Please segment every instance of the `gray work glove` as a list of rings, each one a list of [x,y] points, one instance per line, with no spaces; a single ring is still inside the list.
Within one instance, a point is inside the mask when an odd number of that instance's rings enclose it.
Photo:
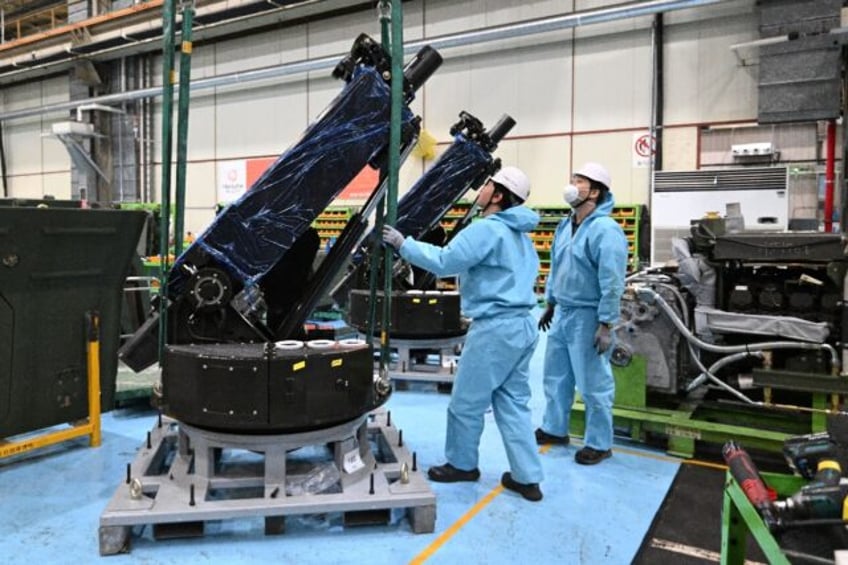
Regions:
[[[594,340],[594,346],[599,355],[605,353],[610,347],[612,343],[612,335],[610,327],[604,323],[600,323],[595,333]]]
[[[397,250],[403,245],[405,238],[397,229],[389,225],[384,225],[382,235],[383,242]]]
[[[546,309],[540,318],[538,324],[538,329],[542,331],[546,331],[550,328],[554,314],[555,306],[552,304],[548,304]]]

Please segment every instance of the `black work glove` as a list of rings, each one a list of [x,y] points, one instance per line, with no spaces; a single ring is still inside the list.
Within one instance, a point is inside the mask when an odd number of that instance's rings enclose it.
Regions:
[[[540,318],[538,324],[538,329],[542,331],[546,331],[550,328],[554,314],[555,305],[551,304],[548,304],[545,311]]]
[[[610,347],[612,343],[612,335],[610,327],[604,323],[600,323],[595,333],[594,340],[594,346],[599,355],[605,353]]]

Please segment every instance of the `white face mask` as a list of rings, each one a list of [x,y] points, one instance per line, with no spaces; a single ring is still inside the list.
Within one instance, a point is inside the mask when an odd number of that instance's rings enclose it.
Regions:
[[[583,204],[587,199],[580,199],[579,190],[574,184],[570,184],[565,187],[563,195],[565,202],[574,208],[576,208]]]

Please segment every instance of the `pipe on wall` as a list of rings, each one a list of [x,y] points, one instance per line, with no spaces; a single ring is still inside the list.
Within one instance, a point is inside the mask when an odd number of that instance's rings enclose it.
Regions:
[[[826,156],[825,179],[824,221],[824,231],[830,234],[833,230],[832,220],[833,218],[835,167],[836,124],[834,119],[827,122],[826,135]]]

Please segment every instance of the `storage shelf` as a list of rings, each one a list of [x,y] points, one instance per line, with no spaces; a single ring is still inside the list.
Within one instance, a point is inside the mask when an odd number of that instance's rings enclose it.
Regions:
[[[338,237],[344,229],[353,214],[353,208],[347,207],[330,206],[317,216],[312,225],[318,232],[320,239],[320,249],[327,249]]]

